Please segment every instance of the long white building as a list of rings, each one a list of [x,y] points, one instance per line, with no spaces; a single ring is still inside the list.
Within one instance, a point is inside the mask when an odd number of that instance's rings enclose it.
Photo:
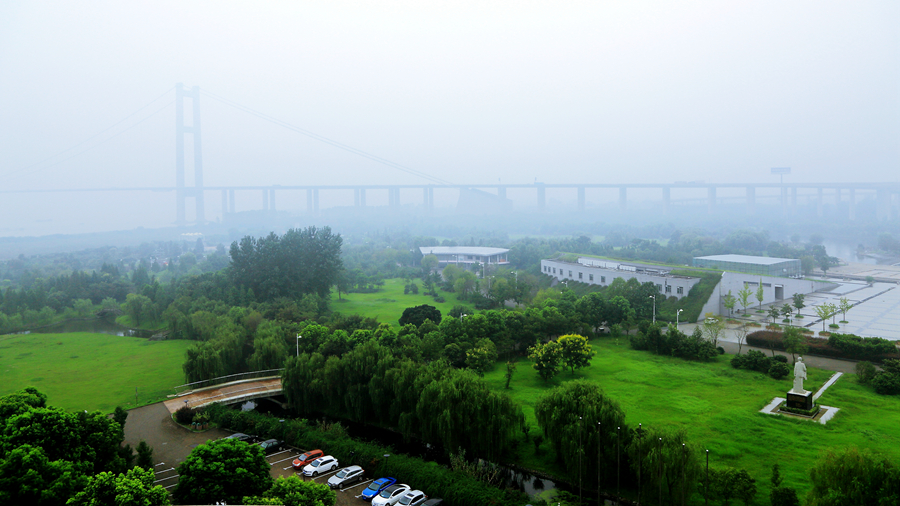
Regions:
[[[447,246],[424,246],[419,248],[422,256],[432,254],[438,258],[439,266],[443,267],[449,264],[456,264],[464,267],[484,264],[491,265],[503,265],[508,264],[508,255],[509,249],[488,247],[460,246],[449,247]]]
[[[627,279],[636,278],[640,283],[651,282],[656,285],[658,292],[668,297],[682,298],[688,294],[691,288],[699,282],[700,278],[673,275],[664,267],[630,264],[608,261],[585,257],[580,257],[576,263],[553,259],[545,259],[541,261],[542,273],[562,281],[572,280],[588,284],[606,286],[617,278]]]

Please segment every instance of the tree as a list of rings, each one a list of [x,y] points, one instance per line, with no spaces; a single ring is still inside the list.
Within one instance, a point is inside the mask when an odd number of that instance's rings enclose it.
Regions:
[[[161,506],[170,504],[168,493],[161,485],[154,485],[155,474],[152,470],[136,467],[118,475],[108,472],[103,472],[89,478],[86,488],[67,502],[67,506],[133,505],[152,506]]]
[[[797,310],[797,314],[799,317],[801,311],[805,306],[805,295],[800,293],[794,293],[792,297],[793,301],[793,305]]]
[[[843,315],[843,320],[846,321],[846,312],[854,306],[850,303],[849,299],[845,297],[841,297],[839,300],[839,304],[838,309]]]
[[[814,306],[816,314],[822,321],[823,327],[823,331],[825,331],[825,327],[828,318],[832,316],[832,309],[833,305],[828,303],[824,303],[818,306]]]
[[[730,289],[723,298],[723,306],[729,310],[729,316],[733,315],[734,308],[737,302],[737,298],[732,294]]]
[[[506,371],[504,375],[505,379],[506,379],[505,386],[506,389],[509,389],[511,380],[517,368],[517,364],[512,361],[506,361]]]
[[[437,268],[439,263],[437,256],[433,254],[423,256],[420,262],[422,268],[425,274],[429,274]]]
[[[243,498],[243,504],[274,504],[286,506],[334,506],[336,502],[336,492],[325,484],[304,481],[296,476],[280,477],[274,481],[273,486],[261,496],[248,496]],[[263,502],[272,499],[276,502]]]
[[[764,289],[762,281],[761,277],[755,295],[756,298],[759,303],[759,310],[761,310],[761,305],[764,299]]]
[[[750,303],[750,298],[753,293],[749,286],[745,281],[743,288],[738,292],[738,299],[740,303],[743,308],[743,311],[746,315],[746,310]]]
[[[790,304],[786,303],[782,306],[780,313],[781,311],[781,315],[786,319],[789,319],[790,317],[793,313],[793,308]]]
[[[796,363],[796,356],[805,354],[808,350],[808,346],[804,337],[798,328],[794,327],[789,327],[784,330],[782,337],[785,348],[786,351],[792,355],[792,363]]]
[[[153,461],[153,449],[143,440],[141,440],[136,448],[137,456],[137,461],[136,465],[145,469],[152,470],[154,466]]]
[[[81,317],[85,317],[89,315],[93,309],[93,304],[90,299],[78,299],[73,302],[73,307],[76,313]]]
[[[434,306],[425,304],[417,306],[405,308],[399,320],[401,326],[412,324],[417,327],[421,325],[425,320],[429,320],[436,324],[440,324],[442,319],[441,312]]]
[[[594,352],[586,337],[575,334],[569,334],[559,337],[557,341],[560,349],[562,363],[569,368],[573,375],[576,368],[588,367],[593,356]]]
[[[497,358],[497,352],[496,347],[490,339],[482,339],[477,342],[475,346],[466,352],[466,366],[481,376],[492,367]]]
[[[126,300],[122,306],[122,311],[129,316],[133,325],[140,326],[142,322],[147,322],[153,320],[157,317],[155,306],[151,300],[145,296],[132,293],[127,295]]]
[[[235,285],[251,290],[260,301],[270,301],[282,297],[300,299],[303,295],[314,293],[325,299],[337,280],[343,267],[341,256],[342,237],[332,233],[329,227],[319,228],[310,226],[302,230],[290,229],[282,237],[272,233],[259,239],[247,236],[230,246],[232,264],[228,274]]]
[[[718,316],[708,312],[701,327],[703,335],[706,339],[713,343],[714,346],[718,346],[718,340],[725,327],[724,321]]]
[[[664,495],[662,502],[664,504],[680,504],[682,497],[689,497],[701,476],[700,449],[687,441],[685,429],[666,430],[642,428],[636,432],[627,446],[626,451],[633,472],[641,475],[642,492],[649,498],[654,497],[661,488]]]
[[[713,469],[710,470],[710,497],[721,500],[727,506],[732,498],[737,498],[741,500],[746,504],[750,504],[756,494],[756,488],[755,481],[745,469],[739,469],[729,468]]]
[[[854,446],[837,450],[830,449],[820,458],[810,472],[812,488],[808,494],[806,504],[810,506],[840,506],[852,504],[869,505],[892,505],[900,503],[900,473],[893,463],[885,457],[877,456],[868,450],[860,450]]]
[[[271,487],[270,466],[261,447],[233,439],[219,439],[196,447],[178,468],[179,482],[173,494],[176,501],[181,504],[211,504],[218,501],[237,504],[246,495],[261,495]]]
[[[537,343],[532,347],[528,349],[530,358],[534,361],[533,367],[544,380],[548,381],[558,374],[561,360],[561,351],[558,344],[553,340],[543,344]]]
[[[746,341],[746,339],[750,332],[750,328],[748,324],[742,324],[735,329],[734,334],[736,338],[739,345],[739,350],[738,354],[740,355],[742,350],[742,346]]]
[[[774,306],[771,306],[768,310],[767,314],[769,318],[771,318],[773,324],[777,323],[777,319],[781,314],[781,313],[780,309]]]
[[[114,421],[118,423],[123,430],[125,426],[126,420],[128,416],[128,412],[123,408],[121,406],[117,406],[114,411],[113,416]]]
[[[577,477],[579,459],[572,457],[584,451],[582,461],[583,476],[591,483],[598,474],[597,464],[601,466],[601,476],[609,476],[615,473],[617,426],[627,431],[624,413],[618,403],[603,392],[595,382],[580,379],[567,382],[546,392],[539,397],[534,407],[535,417],[542,432],[556,450],[565,471],[568,475]],[[625,439],[622,444],[628,444]]]

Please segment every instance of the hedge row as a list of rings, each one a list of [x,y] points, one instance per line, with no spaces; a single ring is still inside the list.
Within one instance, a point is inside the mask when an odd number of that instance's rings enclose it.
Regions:
[[[222,427],[262,437],[282,439],[290,445],[305,449],[320,449],[344,462],[352,461],[361,465],[370,477],[391,476],[397,478],[398,482],[407,483],[422,490],[431,497],[441,497],[449,506],[520,506],[528,501],[528,496],[522,492],[493,487],[474,478],[469,474],[448,469],[436,463],[401,454],[393,454],[392,448],[351,439],[340,424],[316,426],[305,420],[285,419],[282,423],[277,417],[251,412],[244,412],[215,404],[206,408],[213,422]],[[391,454],[390,458],[385,458],[384,454]]]
[[[900,352],[894,342],[877,337],[865,338],[850,334],[843,334],[833,333],[828,339],[811,337],[807,337],[808,354],[842,359],[861,360],[867,360],[877,362],[900,356]],[[781,332],[766,330],[753,332],[747,336],[746,341],[748,345],[769,349],[784,350]]]

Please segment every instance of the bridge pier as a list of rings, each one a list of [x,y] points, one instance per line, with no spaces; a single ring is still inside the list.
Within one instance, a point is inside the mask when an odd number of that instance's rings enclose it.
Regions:
[[[391,187],[388,189],[389,205],[392,209],[400,206],[400,189],[397,187]]]
[[[839,207],[842,200],[841,189],[842,188],[836,188],[835,191],[835,203],[836,207]]]
[[[885,189],[878,189],[876,192],[876,217],[878,221],[886,221],[891,219],[892,215],[892,196],[889,190]]]
[[[856,200],[855,189],[851,188],[849,191],[849,206],[848,217],[850,221],[855,221],[856,217]]]
[[[228,190],[227,190],[222,189],[221,192],[222,214],[223,218],[228,212]]]
[[[263,189],[262,192],[263,211],[268,213],[269,209],[269,193],[267,189]]]
[[[507,190],[505,186],[501,186],[503,187],[498,187],[498,193],[497,191],[498,196],[502,199],[505,199],[507,194]]]
[[[712,186],[708,188],[708,198],[707,196],[708,204],[708,214],[713,215],[716,209],[716,188]]]
[[[797,196],[798,192],[797,187],[792,187],[791,192],[790,208],[792,217],[797,215]]]
[[[623,186],[619,188],[619,208],[623,211],[627,210],[627,187]]]
[[[354,191],[354,195],[355,201],[354,203],[356,207],[366,207],[366,188],[356,188]]]
[[[423,205],[425,210],[429,211],[433,210],[434,206],[433,199],[433,188],[429,186],[425,186],[427,187],[423,187]]]
[[[229,209],[230,213],[234,213],[235,211],[235,195],[234,190],[229,190]]]
[[[546,206],[546,199],[545,188],[543,183],[536,183],[537,189],[537,205],[539,210],[543,211]]]
[[[670,194],[670,187],[664,186],[662,187],[663,207],[663,211],[664,215],[668,215],[670,212],[671,199]]]
[[[584,212],[585,208],[585,186],[577,186],[577,208],[578,212]]]
[[[319,190],[316,188],[307,189],[307,211],[311,213],[318,212],[319,210]]]
[[[752,216],[756,214],[756,187],[752,186],[748,186],[746,190],[746,194],[748,210],[748,214]]]
[[[824,189],[820,186],[817,190],[817,217],[822,218],[824,213],[823,209],[824,205],[824,196],[823,198]]]
[[[276,210],[275,191],[275,189],[273,188],[269,190],[270,196],[270,210],[273,212],[277,211]]]

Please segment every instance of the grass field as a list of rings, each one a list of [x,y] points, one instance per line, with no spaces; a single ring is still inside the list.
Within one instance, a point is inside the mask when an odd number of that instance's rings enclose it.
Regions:
[[[118,405],[128,408],[135,407],[135,388],[140,405],[164,399],[166,394],[172,393],[172,387],[185,383],[182,368],[185,351],[194,342],[181,340],[163,341],[150,341],[146,339],[89,333],[0,335],[0,396],[32,386],[48,395],[48,404],[70,410],[83,409],[110,412]]]
[[[422,294],[424,290],[421,280],[417,280],[420,294],[403,294],[405,282],[401,279],[388,279],[377,293],[358,293],[342,294],[343,301],[339,301],[336,293],[332,293],[330,307],[332,311],[341,313],[345,315],[359,314],[365,317],[373,317],[378,319],[379,323],[385,322],[399,328],[398,320],[406,308],[426,304],[434,306],[441,311],[442,316],[446,316],[455,305],[461,304],[471,307],[468,303],[458,301],[456,294],[438,290],[439,295],[445,298],[446,302],[442,303],[436,303],[433,298]]]
[[[900,398],[880,396],[856,384],[855,375],[846,375],[828,389],[818,402],[842,410],[826,425],[758,412],[775,397],[785,397],[785,392],[791,388],[792,375],[779,381],[755,372],[734,369],[729,365],[730,355],[720,357],[716,363],[698,363],[631,350],[626,341],[603,338],[591,342],[596,352],[591,367],[574,375],[566,370],[548,383],[540,379],[529,360],[520,361],[508,392],[522,406],[533,433],[539,433],[532,409],[540,395],[547,389],[575,378],[585,378],[599,383],[605,392],[620,403],[629,425],[684,427],[690,440],[710,450],[710,466],[731,466],[747,469],[756,480],[761,494],[757,498],[768,497],[772,463],[780,463],[786,486],[796,487],[803,496],[808,489],[809,470],[825,448],[853,445],[885,452],[897,463],[900,459]],[[520,445],[522,465],[552,471],[553,459],[544,454],[535,457],[533,445]],[[805,388],[815,390],[831,376],[832,372],[810,368]],[[499,363],[485,377],[492,388],[503,391],[505,366]]]

